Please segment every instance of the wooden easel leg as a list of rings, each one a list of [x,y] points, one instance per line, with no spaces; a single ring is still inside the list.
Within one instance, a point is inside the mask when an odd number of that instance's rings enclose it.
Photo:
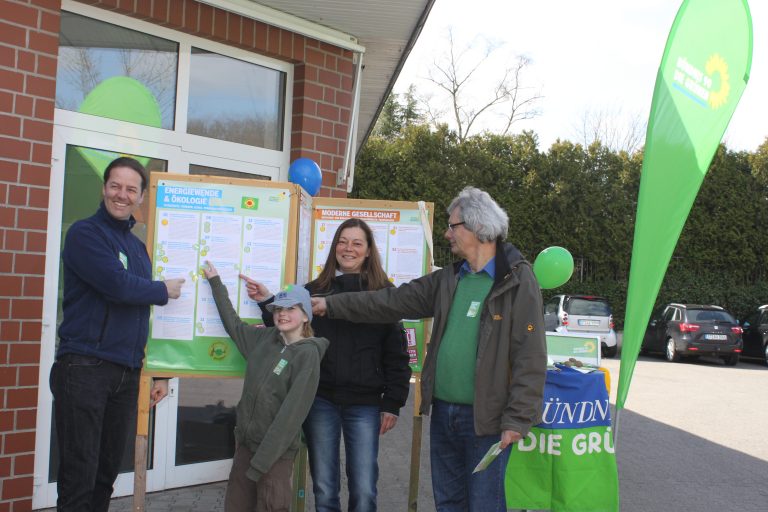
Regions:
[[[145,508],[147,453],[148,441],[151,377],[142,375],[140,383],[137,408],[138,407],[134,463],[134,483],[133,512],[143,512]]]
[[[412,446],[411,453],[411,462],[409,484],[408,512],[416,512],[418,507],[419,478],[420,462],[420,453],[422,434],[422,422],[423,418],[420,416],[414,416],[413,421]]]

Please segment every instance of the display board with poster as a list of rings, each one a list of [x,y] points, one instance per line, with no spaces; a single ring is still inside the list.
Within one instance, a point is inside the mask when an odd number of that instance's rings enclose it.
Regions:
[[[546,335],[548,356],[554,363],[563,363],[573,359],[580,362],[585,365],[596,367],[601,366],[600,339],[596,336],[573,334],[563,334],[552,332],[547,332]]]
[[[431,234],[431,230],[434,208],[432,203],[422,203],[427,212],[420,211],[419,203],[410,202],[329,198],[314,198],[312,206],[313,212],[311,280],[316,278],[322,270],[329,253],[335,232],[341,223],[350,218],[359,218],[367,222],[374,234],[375,240],[384,269],[391,282],[396,286],[421,276],[429,271],[430,260],[427,239]],[[424,356],[424,346],[427,333],[425,319],[404,319],[403,323],[406,333],[412,371],[420,373]]]
[[[261,314],[257,303],[248,298],[243,281],[238,277],[240,273],[256,278],[272,290],[278,290],[296,277],[296,226],[298,222],[298,185],[254,180],[158,173],[150,177],[150,220],[147,239],[151,254],[154,279],[186,278],[181,297],[163,306],[153,307],[144,369],[150,374],[235,376],[244,373],[244,361],[224,329],[213,299],[210,286],[201,271],[207,260],[214,264],[229,292],[232,303],[243,320],[250,323],[260,323]]]

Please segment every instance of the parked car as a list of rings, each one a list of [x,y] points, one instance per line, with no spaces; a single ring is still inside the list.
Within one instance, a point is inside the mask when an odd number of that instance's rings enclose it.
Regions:
[[[563,294],[552,297],[544,304],[544,318],[546,330],[559,332],[565,334],[569,333],[576,334],[593,335],[601,340],[601,353],[603,357],[614,357],[617,352],[617,338],[614,328],[611,309],[608,302],[605,298],[596,296]]]
[[[656,310],[652,316],[645,334],[641,348],[642,352],[662,352],[668,361],[675,362],[684,357],[713,356],[722,358],[727,365],[737,365],[742,349],[742,328],[730,313],[720,306],[712,305],[683,304],[671,303]]]
[[[768,305],[762,305],[757,308],[757,310],[748,315],[741,325],[743,330],[743,356],[760,358],[768,365]]]

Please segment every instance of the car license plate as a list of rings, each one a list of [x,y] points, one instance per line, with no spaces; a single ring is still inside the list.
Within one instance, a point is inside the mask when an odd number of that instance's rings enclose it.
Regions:
[[[579,321],[578,319],[578,325],[583,326],[599,326],[600,324],[599,320],[584,320],[580,319]]]
[[[721,334],[705,334],[705,339],[710,340],[727,340],[727,335]]]

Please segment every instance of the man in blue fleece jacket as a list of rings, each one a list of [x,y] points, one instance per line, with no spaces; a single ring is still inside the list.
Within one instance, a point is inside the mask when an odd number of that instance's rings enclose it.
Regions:
[[[59,345],[50,376],[50,384],[53,395],[59,454],[57,511],[107,511],[129,433],[135,429],[139,379],[148,334],[150,305],[163,305],[180,296],[184,279],[152,281],[150,262],[145,245],[130,230],[136,224],[133,214],[142,203],[147,186],[147,171],[133,158],[121,157],[110,163],[104,173],[104,198],[96,214],[73,224],[68,231],[62,255],[64,281],[63,320],[59,328]],[[153,405],[167,394],[167,381],[156,381],[151,392]]]

